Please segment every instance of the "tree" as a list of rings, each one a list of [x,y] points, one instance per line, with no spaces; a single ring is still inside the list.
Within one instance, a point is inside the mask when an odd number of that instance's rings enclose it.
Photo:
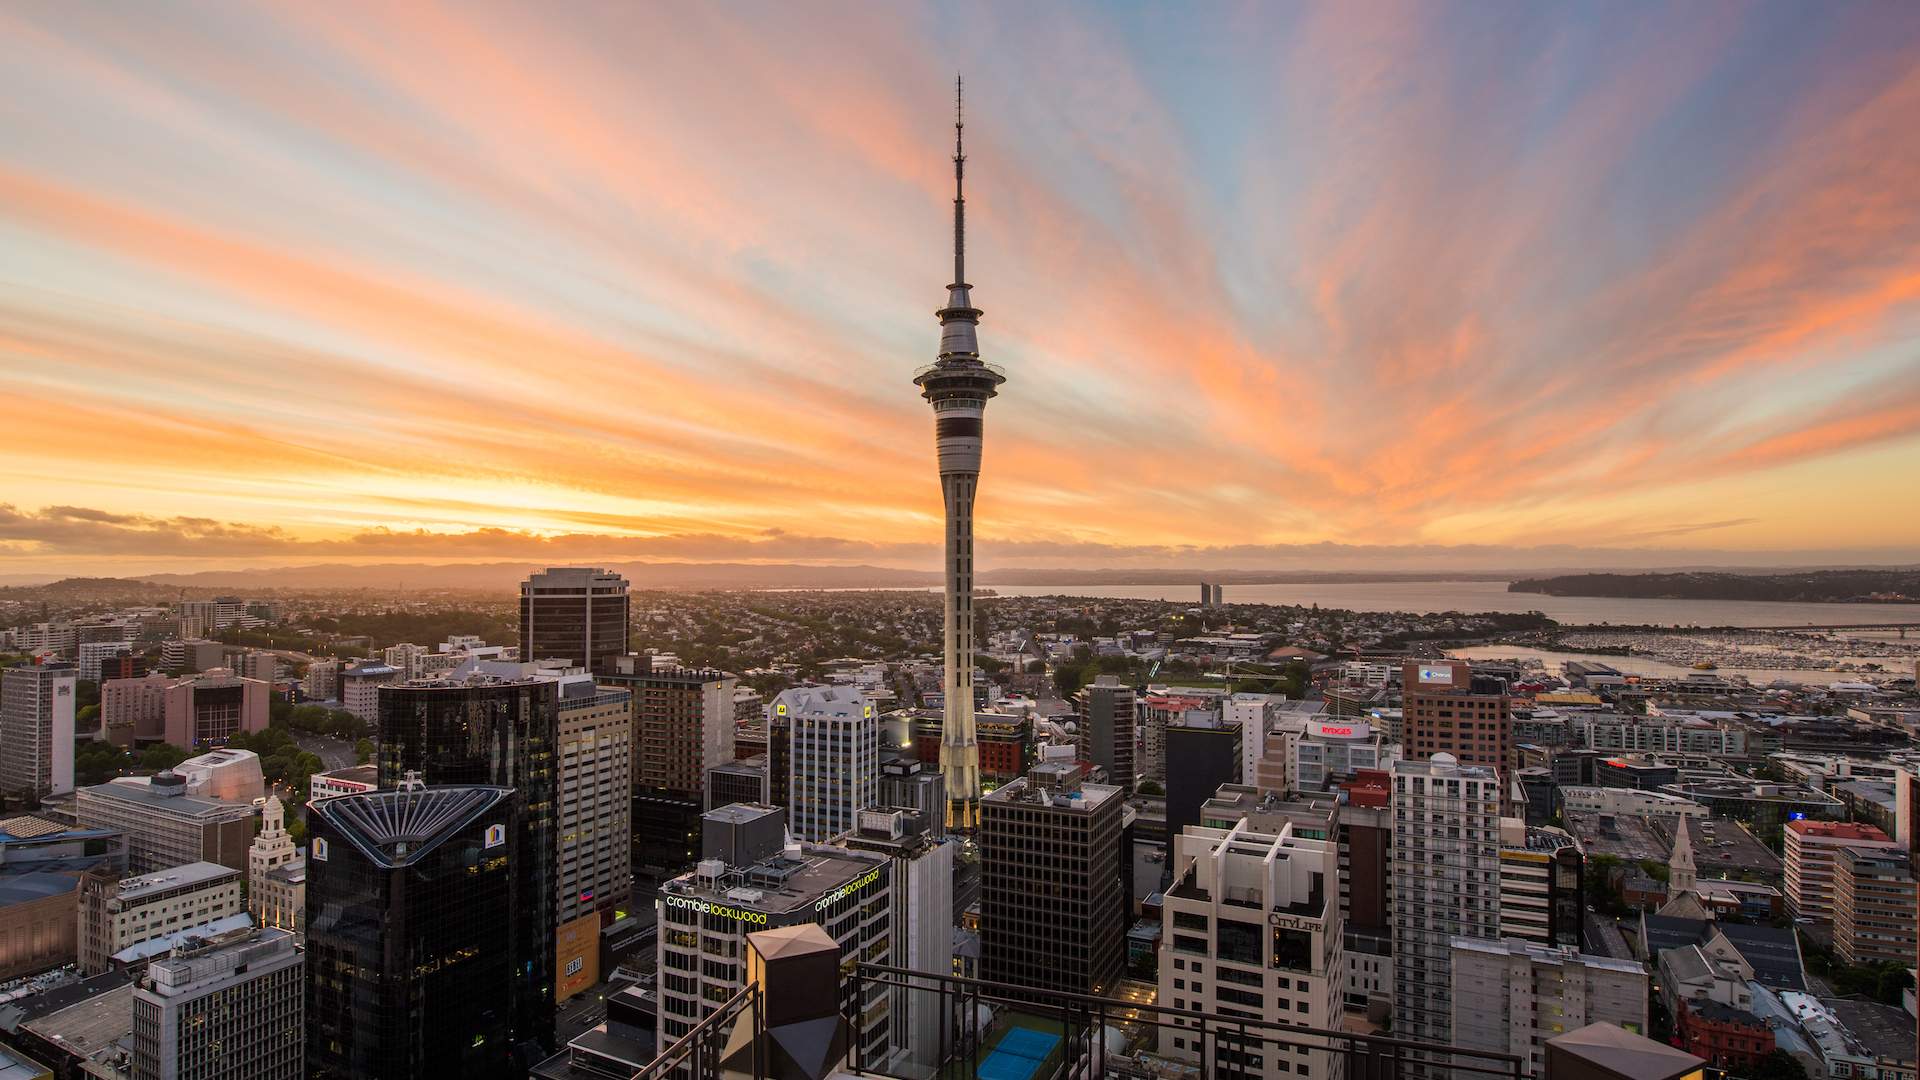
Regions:
[[[86,786],[104,783],[122,774],[131,762],[127,753],[121,748],[109,742],[90,738],[76,739],[74,759],[75,779],[77,785]]]
[[[1087,682],[1088,666],[1077,662],[1062,662],[1055,667],[1053,676],[1056,690],[1063,699],[1072,699]]]
[[[1164,787],[1156,781],[1149,779],[1138,782],[1135,789],[1137,794],[1144,796],[1163,797],[1166,793]]]
[[[97,730],[100,724],[100,718],[101,706],[96,703],[84,706],[78,709],[75,719],[76,731],[91,732]]]
[[[362,737],[358,740],[355,746],[356,760],[357,764],[365,764],[372,760],[375,752],[375,745],[370,739]]]
[[[1807,1080],[1807,1074],[1800,1061],[1784,1051],[1776,1048],[1744,1072],[1747,1080]]]
[[[180,747],[165,743],[158,743],[147,747],[140,757],[140,767],[145,770],[158,771],[172,768],[188,758],[189,753]]]

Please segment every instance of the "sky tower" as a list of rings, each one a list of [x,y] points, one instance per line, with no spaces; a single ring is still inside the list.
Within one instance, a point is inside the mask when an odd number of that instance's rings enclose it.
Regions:
[[[963,125],[959,82],[956,78],[954,237],[954,270],[946,305],[936,312],[943,329],[937,362],[919,370],[913,380],[934,410],[938,468],[945,503],[944,710],[940,764],[946,787],[948,826],[967,833],[977,828],[980,780],[973,697],[974,647],[973,600],[974,557],[973,506],[980,468],[984,408],[1006,376],[999,368],[980,361],[976,327],[982,312],[973,306],[964,271]]]

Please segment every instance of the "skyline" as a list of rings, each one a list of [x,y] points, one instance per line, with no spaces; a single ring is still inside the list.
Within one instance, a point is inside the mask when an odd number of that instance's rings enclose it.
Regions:
[[[1022,389],[997,406],[978,521],[981,566],[1527,569],[1616,556],[1620,565],[1920,562],[1920,502],[1903,497],[1920,459],[1920,196],[1920,10],[1890,6],[1499,9],[1346,5],[1238,12],[1199,27],[1165,13],[979,8],[958,26],[933,8],[887,9],[871,20],[582,5],[564,26],[511,6],[389,11],[381,28],[339,7],[1,10],[0,352],[14,436],[0,446],[0,574],[157,572],[322,562],[669,559],[934,565],[942,526],[925,406],[902,384],[933,357],[931,305],[949,274],[951,68],[967,74],[972,276],[994,354]]]

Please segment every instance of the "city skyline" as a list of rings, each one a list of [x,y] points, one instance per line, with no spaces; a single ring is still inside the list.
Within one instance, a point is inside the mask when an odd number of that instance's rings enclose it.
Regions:
[[[0,128],[0,354],[14,435],[0,451],[0,574],[141,573],[316,563],[643,560],[854,563],[931,568],[939,558],[943,506],[927,469],[927,416],[904,378],[934,358],[925,323],[948,250],[948,96],[955,67],[966,71],[976,197],[969,246],[994,353],[1021,389],[997,407],[978,522],[982,566],[1473,567],[1920,562],[1920,505],[1898,495],[1920,458],[1920,143],[1904,127],[1920,106],[1920,10],[1886,5],[1508,9],[1434,4],[1245,9],[1202,23],[1168,12],[891,9],[859,19],[734,10],[579,8],[562,24],[523,7],[394,10],[372,25],[349,8],[19,9],[0,12]]]

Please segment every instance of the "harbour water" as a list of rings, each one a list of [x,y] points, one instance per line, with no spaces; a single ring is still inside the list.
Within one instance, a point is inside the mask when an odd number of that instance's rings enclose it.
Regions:
[[[1613,625],[1779,627],[1839,624],[1920,623],[1920,604],[1847,604],[1568,597],[1508,592],[1506,581],[1430,581],[1224,585],[1224,602],[1295,605],[1375,612],[1540,612],[1566,625]],[[1190,585],[1077,585],[991,586],[996,594],[1016,596],[1062,595],[1197,602],[1199,577]]]

